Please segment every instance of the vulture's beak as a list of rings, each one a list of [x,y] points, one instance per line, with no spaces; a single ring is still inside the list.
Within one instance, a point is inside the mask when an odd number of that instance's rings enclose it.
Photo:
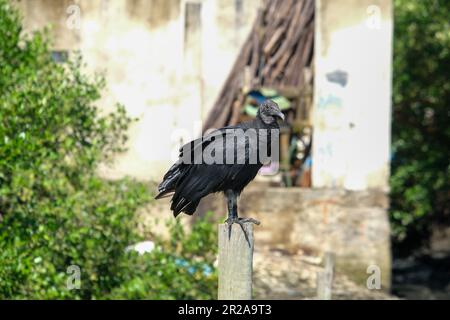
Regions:
[[[279,118],[283,120],[283,121],[285,120],[285,116],[284,115],[281,111],[277,111],[274,115],[274,116]]]

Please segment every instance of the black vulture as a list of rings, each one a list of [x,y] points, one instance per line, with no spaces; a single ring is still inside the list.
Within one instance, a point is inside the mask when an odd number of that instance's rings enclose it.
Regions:
[[[267,100],[259,106],[255,119],[219,129],[186,144],[180,148],[180,159],[168,170],[158,188],[159,193],[155,199],[171,196],[171,209],[176,218],[181,212],[192,215],[195,211],[201,199],[212,192],[224,192],[227,199],[228,209],[228,218],[224,221],[228,224],[230,237],[232,224],[236,223],[240,225],[248,242],[248,237],[243,227],[244,222],[260,223],[253,218],[239,218],[237,210],[237,198],[250,181],[254,179],[259,170],[268,159],[279,156],[274,154],[274,145],[278,146],[279,132],[279,126],[277,122],[277,118],[284,120],[284,116],[277,104],[271,100]]]

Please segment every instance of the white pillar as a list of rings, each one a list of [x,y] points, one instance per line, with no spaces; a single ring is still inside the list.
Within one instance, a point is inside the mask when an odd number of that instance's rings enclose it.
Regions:
[[[372,188],[388,190],[388,185],[390,154],[390,131],[391,99],[393,13],[392,0],[362,0],[358,1],[338,0],[316,0],[315,69],[313,163],[313,187],[341,187],[353,190],[361,190]]]

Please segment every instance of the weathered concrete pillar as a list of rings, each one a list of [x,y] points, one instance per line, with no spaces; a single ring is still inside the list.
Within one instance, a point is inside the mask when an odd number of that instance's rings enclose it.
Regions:
[[[389,224],[387,215],[389,166],[390,162],[390,143],[392,54],[393,11],[392,0],[362,0],[358,1],[340,0],[316,0],[315,71],[313,126],[314,124],[312,181],[314,188],[332,188],[337,191],[352,190],[351,196],[353,204],[327,212],[332,220],[341,215],[346,218],[345,227],[348,233],[338,241],[325,241],[331,236],[321,236],[327,244],[326,249],[337,253],[336,268],[354,277],[362,284],[371,275],[369,271],[379,266],[383,289],[389,289],[391,268]],[[369,200],[375,197],[384,205],[377,205]],[[356,218],[354,227],[349,223],[352,215]],[[367,197],[360,197],[360,192],[371,194]],[[342,202],[342,198],[335,198],[337,202]],[[331,226],[336,227],[337,219]]]
[[[314,132],[312,180],[314,187],[341,187],[352,190],[364,190],[370,188],[388,189],[390,148],[391,80],[392,58],[392,0],[363,0],[359,1],[337,0],[316,0],[315,65]]]

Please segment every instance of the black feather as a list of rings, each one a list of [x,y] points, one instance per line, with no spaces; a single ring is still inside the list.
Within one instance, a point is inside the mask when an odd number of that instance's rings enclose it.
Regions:
[[[274,129],[278,130],[279,128],[274,116],[282,115],[277,105],[271,102],[277,108],[265,110],[265,105],[260,106],[258,114],[254,120],[219,129],[201,138],[192,141],[184,145],[180,150],[180,159],[168,170],[158,188],[159,194],[155,197],[158,199],[172,195],[171,208],[175,217],[182,212],[192,215],[195,211],[201,199],[211,193],[229,190],[239,194],[250,181],[254,179],[262,165],[258,158],[258,163],[254,164],[249,163],[250,148],[258,148],[259,144],[248,140],[232,143],[226,134],[228,129],[242,129],[244,132],[249,129]],[[222,164],[193,163],[195,153],[202,152],[208,146],[223,154]],[[245,163],[226,164],[225,154],[232,147],[236,161],[238,157],[245,157]],[[270,144],[270,137],[265,143]],[[274,110],[279,112],[274,114]],[[216,139],[220,137],[225,139]]]

